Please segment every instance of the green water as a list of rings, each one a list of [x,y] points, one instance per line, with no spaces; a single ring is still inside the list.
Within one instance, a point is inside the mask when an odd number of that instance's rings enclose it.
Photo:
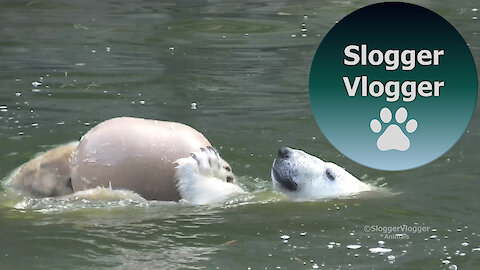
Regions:
[[[371,1],[176,1],[97,1],[11,0],[0,2],[0,110],[0,177],[4,178],[15,168],[38,153],[61,143],[76,140],[96,123],[117,116],[131,116],[184,122],[203,132],[232,166],[241,183],[255,193],[253,198],[215,207],[199,207],[159,202],[137,203],[69,203],[52,200],[30,200],[1,191],[0,196],[0,269],[249,269],[380,269],[448,269],[454,265],[461,269],[480,269],[480,203],[480,171],[478,150],[480,146],[480,115],[478,107],[467,131],[453,148],[434,162],[416,169],[402,172],[386,172],[365,168],[344,157],[327,142],[314,121],[308,100],[308,72],[316,48],[327,31],[342,17]],[[301,148],[323,159],[336,162],[363,180],[386,186],[398,195],[315,202],[287,202],[271,192],[269,170],[279,147],[284,145]],[[480,20],[472,20],[480,14],[471,10],[480,6],[476,0],[455,1],[415,1],[443,16],[456,27],[470,45],[476,64],[480,66]],[[430,226],[429,232],[408,234],[409,239],[385,239],[384,233],[364,232],[365,225],[398,226]],[[369,249],[382,246],[392,250],[386,253],[373,253]],[[307,37],[301,38],[301,23],[306,22]],[[41,82],[36,91],[31,82]],[[353,244],[361,245],[358,249],[346,248]],[[13,207],[23,201],[27,207]],[[197,109],[190,108],[193,102],[197,103]],[[283,235],[290,237],[285,244]]]

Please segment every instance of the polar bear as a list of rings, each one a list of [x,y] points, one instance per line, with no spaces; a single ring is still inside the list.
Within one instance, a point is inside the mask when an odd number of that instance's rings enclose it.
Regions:
[[[71,181],[71,174],[70,157],[78,145],[78,141],[74,141],[57,147],[39,155],[22,165],[11,173],[6,181],[6,185],[10,187],[36,197],[54,197],[67,195],[73,193],[73,189]]]
[[[291,200],[311,200],[338,197],[352,195],[357,193],[374,189],[374,187],[360,181],[341,167],[331,162],[325,162],[318,158],[308,154],[303,151],[285,147],[281,147],[278,153],[278,157],[274,160],[271,172],[271,176],[273,184],[275,190],[284,194]]]
[[[183,200],[193,204],[208,204],[217,203],[238,195],[247,194],[244,190],[235,184],[235,180],[230,165],[224,161],[213,147],[202,148],[200,152],[191,153],[191,157],[178,159],[175,163],[177,164],[175,175],[177,188]]]
[[[229,164],[223,160],[207,139],[198,131],[181,123],[126,117],[119,117],[102,122],[86,133],[79,142],[73,142],[50,150],[24,164],[12,173],[6,183],[13,188],[38,197],[47,197],[64,196],[74,193],[80,196],[94,197],[100,193],[108,193],[101,189],[129,191],[133,192],[148,200],[175,201],[183,200],[195,204],[205,204],[214,203],[244,192],[235,182],[235,177]]]

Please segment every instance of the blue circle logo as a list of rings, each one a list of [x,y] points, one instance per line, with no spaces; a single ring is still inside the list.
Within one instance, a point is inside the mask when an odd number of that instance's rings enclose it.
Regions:
[[[450,149],[462,135],[471,119],[475,108],[477,96],[477,73],[472,55],[464,40],[451,24],[434,12],[413,4],[395,2],[370,5],[352,13],[337,23],[329,32],[318,47],[310,72],[309,91],[312,110],[318,125],[328,140],[344,155],[365,166],[385,170],[404,170],[420,166],[432,161]]]

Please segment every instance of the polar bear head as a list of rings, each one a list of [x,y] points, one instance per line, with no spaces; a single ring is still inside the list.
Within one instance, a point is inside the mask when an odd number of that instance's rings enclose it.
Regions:
[[[351,195],[363,191],[370,190],[372,187],[360,181],[341,167],[331,162],[325,162],[318,158],[302,151],[286,147],[282,147],[279,151],[278,155],[273,164],[271,172],[271,176],[275,190],[283,193],[293,200],[306,200],[327,198]]]

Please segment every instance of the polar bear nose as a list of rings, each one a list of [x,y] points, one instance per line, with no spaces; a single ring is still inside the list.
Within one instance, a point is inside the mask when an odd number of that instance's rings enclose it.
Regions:
[[[286,159],[284,158],[289,158],[291,154],[291,149],[287,147],[281,147],[278,152],[278,157],[281,158]]]

